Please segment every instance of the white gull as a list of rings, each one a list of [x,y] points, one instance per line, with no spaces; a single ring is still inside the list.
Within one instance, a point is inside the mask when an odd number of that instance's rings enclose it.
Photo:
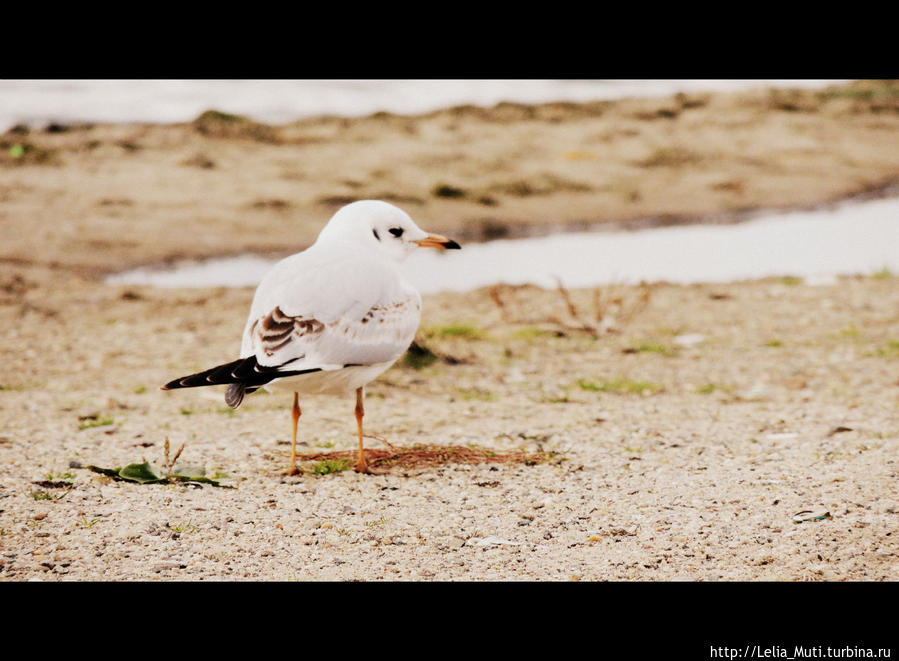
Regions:
[[[247,395],[262,387],[293,391],[293,436],[289,474],[297,474],[296,461],[297,424],[301,413],[298,398],[300,393],[356,394],[356,414],[359,446],[356,470],[369,473],[364,453],[362,429],[364,386],[389,368],[409,348],[420,322],[421,296],[403,277],[398,264],[417,248],[459,249],[459,244],[445,237],[423,231],[400,209],[383,201],[364,200],[342,207],[328,222],[313,245],[306,250],[281,260],[268,273],[257,288],[243,335],[239,359],[166,383],[163,390],[190,387],[227,384],[225,403],[236,409]]]

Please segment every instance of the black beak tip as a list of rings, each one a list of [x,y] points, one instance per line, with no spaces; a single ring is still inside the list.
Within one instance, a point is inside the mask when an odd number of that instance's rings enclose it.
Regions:
[[[453,240],[449,240],[448,242],[444,244],[445,249],[461,249],[461,247],[457,242]]]

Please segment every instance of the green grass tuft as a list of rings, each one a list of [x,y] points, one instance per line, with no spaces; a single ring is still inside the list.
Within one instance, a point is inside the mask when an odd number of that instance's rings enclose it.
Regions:
[[[35,501],[48,500],[59,500],[63,498],[68,495],[69,489],[67,489],[58,494],[54,494],[43,490],[36,490],[31,492],[31,496]]]
[[[60,480],[70,482],[74,482],[76,476],[70,471],[66,471],[65,473],[55,474],[51,472],[46,475],[45,480],[51,482],[56,480]]]
[[[456,391],[462,399],[467,400],[488,401],[495,401],[496,397],[492,392],[476,388],[456,388]]]
[[[436,335],[443,338],[455,337],[459,337],[471,339],[479,339],[483,337],[483,331],[470,325],[464,324],[453,324],[445,326],[429,329],[427,332],[432,335]]]
[[[526,340],[534,340],[556,335],[556,332],[535,327],[526,327],[515,330],[512,335],[514,338]]]
[[[191,525],[191,519],[185,524],[177,524],[173,525],[168,523],[165,524],[169,529],[176,533],[189,533],[194,532],[198,529],[196,525]]]
[[[431,365],[438,360],[438,356],[427,347],[417,342],[413,342],[403,357],[401,364],[406,367],[409,367],[416,370],[420,370]]]
[[[598,383],[581,379],[577,380],[577,384],[582,390],[628,394],[657,393],[664,389],[662,386],[649,382],[634,381],[626,378],[617,378],[619,379],[609,380]]]
[[[351,460],[343,458],[344,459],[324,459],[318,462],[311,467],[311,471],[317,475],[325,475],[333,473],[345,471],[351,468],[352,464]]]
[[[889,340],[880,347],[878,348],[877,352],[878,356],[887,357],[899,357],[899,340]]]
[[[112,425],[114,424],[114,419],[110,417],[90,416],[82,417],[82,421],[77,429],[82,430],[96,427]]]
[[[637,353],[644,352],[658,353],[667,356],[671,356],[675,354],[675,351],[666,345],[661,343],[645,342],[631,347],[632,351]]]

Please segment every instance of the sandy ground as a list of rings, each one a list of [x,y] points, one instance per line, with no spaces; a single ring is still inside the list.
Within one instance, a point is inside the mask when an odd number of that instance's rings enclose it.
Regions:
[[[890,188],[899,180],[899,115],[893,86],[858,84],[821,93],[783,91],[589,104],[454,109],[417,117],[375,116],[352,121],[322,118],[274,128],[210,114],[189,125],[60,127],[1,136],[0,215],[4,236],[0,258],[0,580],[894,580],[899,576],[897,450],[899,439],[899,280],[889,273],[865,274],[820,286],[788,278],[723,285],[619,287],[563,293],[526,287],[426,296],[419,341],[439,358],[427,366],[399,363],[368,388],[366,432],[403,449],[421,444],[543,453],[541,462],[445,463],[391,468],[378,476],[330,471],[310,461],[303,476],[285,477],[290,429],[289,396],[259,393],[232,413],[218,389],[161,392],[158,386],[175,377],[234,358],[253,290],[110,287],[99,279],[108,270],[184,257],[245,252],[288,253],[306,246],[336,207],[353,199],[376,196],[403,206],[422,226],[466,241],[617,221],[679,222],[695,216],[731,217],[758,207],[811,205]],[[162,461],[165,438],[184,449],[180,461],[230,475],[234,488],[116,481],[86,468]],[[353,401],[309,396],[300,422],[303,452],[335,452],[354,448]],[[384,450],[385,442],[369,437],[366,447]]]

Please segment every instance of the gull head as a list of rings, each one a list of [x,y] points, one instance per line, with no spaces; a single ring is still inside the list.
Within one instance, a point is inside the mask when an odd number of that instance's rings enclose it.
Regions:
[[[409,215],[397,207],[386,202],[374,200],[362,200],[344,206],[333,216],[318,237],[317,243],[345,242],[360,246],[396,261],[401,261],[417,247],[431,247],[441,249],[459,249],[460,245],[452,240],[440,235],[427,233],[416,225]]]

